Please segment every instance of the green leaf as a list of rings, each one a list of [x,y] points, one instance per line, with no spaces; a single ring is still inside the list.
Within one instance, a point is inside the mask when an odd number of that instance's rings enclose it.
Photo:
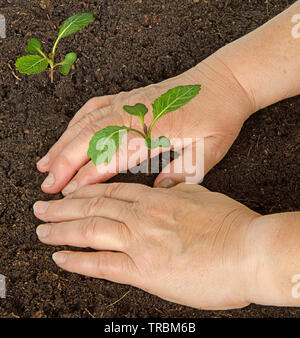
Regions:
[[[29,74],[27,75],[40,73],[44,71],[45,71],[48,66],[48,60],[38,55],[28,55],[20,58],[19,58],[15,64],[20,73]]]
[[[198,85],[189,85],[185,86],[179,86],[169,90],[158,98],[154,102],[152,106],[153,110],[154,123],[156,121],[164,115],[168,113],[176,110],[186,104],[194,98],[199,92],[202,86]]]
[[[32,53],[38,52],[41,48],[41,43],[38,39],[34,38],[30,38],[28,42],[28,44],[25,49],[27,52]]]
[[[147,147],[150,149],[155,149],[159,147],[167,148],[170,147],[171,143],[169,139],[167,137],[161,136],[159,138],[155,138],[149,139],[151,138],[146,138],[145,142]]]
[[[62,65],[60,67],[60,72],[64,75],[68,75],[71,69],[72,65],[76,60],[77,58],[77,54],[72,52],[67,54],[66,55]]]
[[[95,20],[95,18],[92,13],[80,13],[75,15],[74,15],[67,19],[62,25],[59,31],[58,38],[59,39],[66,37],[82,29],[91,23]]]
[[[109,126],[95,133],[90,142],[88,151],[87,156],[91,158],[92,162],[96,165],[103,163],[109,163],[121,145],[123,133],[127,132],[128,128],[124,126]]]
[[[131,115],[138,116],[140,117],[140,119],[144,120],[144,116],[147,114],[148,110],[148,109],[144,104],[138,103],[136,105],[132,106],[127,105],[123,106],[123,108],[127,113]]]

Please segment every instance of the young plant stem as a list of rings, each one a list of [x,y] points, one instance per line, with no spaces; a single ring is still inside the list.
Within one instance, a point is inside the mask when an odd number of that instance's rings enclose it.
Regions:
[[[151,148],[150,150],[148,146],[147,166],[147,170],[146,175],[149,176],[151,172]],[[144,131],[145,135],[148,137],[150,137],[150,134],[146,125],[144,124],[143,123]]]
[[[127,128],[128,131],[136,132],[137,133],[141,136],[146,140],[148,136],[149,138],[150,136],[150,134],[146,125],[144,123],[143,125],[144,133],[141,132],[141,131],[131,128]],[[148,148],[147,165],[147,170],[146,175],[149,176],[151,172],[151,149]]]
[[[54,82],[54,69],[55,68],[51,67],[50,74],[50,80],[53,85]]]
[[[51,54],[49,59],[47,56],[41,51],[43,50],[38,49],[38,52],[47,60],[49,64],[51,69],[50,70],[50,78],[52,84],[54,81],[54,58]]]
[[[147,165],[147,170],[146,175],[149,176],[150,176],[151,172],[151,149],[148,148],[148,152]]]
[[[54,66],[55,57],[55,53],[57,45],[60,39],[61,38],[57,38],[53,47],[52,52],[50,55],[50,63],[49,61],[51,69],[50,74],[50,78],[52,85],[54,82],[54,72],[55,64]]]

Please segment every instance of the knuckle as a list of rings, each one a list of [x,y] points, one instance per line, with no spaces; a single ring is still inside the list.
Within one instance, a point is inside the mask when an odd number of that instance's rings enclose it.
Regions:
[[[114,198],[112,197],[117,196],[120,191],[122,187],[122,184],[120,183],[110,183],[112,184],[108,184],[105,189],[105,196],[109,198]]]
[[[135,215],[139,215],[141,213],[145,214],[145,209],[148,204],[150,201],[146,198],[144,193],[138,193],[136,197],[134,202],[130,205],[130,210],[131,214]]]
[[[96,118],[101,120],[102,119],[111,113],[111,108],[110,106],[108,107],[101,108],[91,113],[92,114],[94,114]]]
[[[86,119],[84,118],[86,117],[82,118],[75,123],[72,123],[72,119],[69,125],[71,127],[65,132],[68,133],[71,137],[71,135],[75,135],[81,131],[86,124],[85,123]]]
[[[99,104],[99,97],[94,97],[92,98],[87,101],[87,105],[93,109],[93,108],[97,108]]]
[[[113,104],[114,104],[125,99],[127,97],[128,93],[129,92],[123,91],[121,91],[115,95],[113,100],[112,103]]]
[[[146,217],[148,217],[154,220],[161,221],[163,221],[167,219],[171,220],[173,214],[172,210],[173,208],[169,209],[169,203],[166,201],[157,201],[159,202],[152,203],[145,207],[146,213]],[[176,211],[178,207],[175,207],[176,203],[174,206]]]
[[[133,268],[128,259],[121,259],[116,262],[113,257],[109,254],[103,253],[98,255],[96,263],[96,272],[98,277],[101,278],[106,279],[110,279],[111,275],[119,275],[125,272],[127,274],[131,272],[133,272]]]
[[[126,252],[126,251],[130,250],[131,244],[129,230],[127,227],[124,223],[119,223],[117,226],[117,234],[116,234],[118,237],[122,247],[121,249]]]
[[[96,197],[89,199],[89,200],[83,208],[83,215],[86,217],[90,217],[94,216],[97,212],[97,210],[101,209],[102,205],[103,206],[105,199],[106,198],[100,197]]]
[[[96,262],[96,273],[99,278],[105,278],[108,274],[108,270],[110,266],[110,260],[108,255],[106,254],[98,254],[98,256]]]
[[[95,123],[96,121],[100,121],[104,118],[111,113],[111,108],[109,107],[103,107],[105,108],[100,108],[96,110],[91,111],[91,112],[86,115],[87,121],[89,123]]]
[[[131,262],[130,259],[124,259],[122,260],[121,261],[119,267],[118,265],[118,270],[120,271],[117,271],[121,274],[125,272],[127,275],[127,273],[130,274],[134,274],[135,272],[133,268],[133,265],[129,263]]]
[[[138,205],[136,207],[143,211],[143,212],[146,216],[147,217],[156,218],[166,214],[167,212],[167,203],[165,203],[162,199],[160,195],[153,191],[151,195],[149,195],[145,193],[141,194]]]
[[[129,104],[132,105],[136,104],[138,102],[148,102],[149,100],[145,92],[137,91],[139,92],[134,92],[129,96],[127,101],[128,101]]]
[[[141,208],[141,204],[140,201],[136,200],[138,201],[136,201],[130,205],[129,210],[129,211],[132,218],[133,216],[138,219],[140,217],[138,217],[140,213]]]
[[[97,219],[94,217],[92,217],[88,219],[81,224],[81,235],[84,240],[88,242],[89,242],[94,238],[95,238],[97,223]]]
[[[159,216],[163,213],[164,208],[162,208],[162,206],[155,204],[150,204],[152,205],[148,205],[145,210],[146,212],[147,217],[155,218]]]
[[[85,126],[84,127],[80,132],[79,137],[83,140],[90,139],[98,130],[98,128],[92,123]]]
[[[140,88],[131,90],[127,98],[127,100],[129,103],[130,104],[134,104],[138,102],[144,102],[144,104],[150,103],[152,97],[153,98],[159,96],[158,91],[159,93],[159,86],[155,84],[153,84],[141,89]]]
[[[97,119],[97,113],[96,115],[95,111],[93,111],[91,112],[87,114],[86,114],[84,118],[77,123],[80,124],[84,126],[94,123]]]
[[[149,220],[151,219],[160,217],[160,213],[159,209],[156,205],[152,204],[150,205],[146,203],[144,203],[140,201],[135,201],[137,202],[132,203],[130,207],[130,216],[135,218],[140,222],[146,219]]]

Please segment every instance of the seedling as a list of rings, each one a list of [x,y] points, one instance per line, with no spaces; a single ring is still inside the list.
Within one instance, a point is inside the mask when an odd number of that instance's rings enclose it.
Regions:
[[[75,62],[77,58],[77,54],[73,52],[66,54],[63,62],[55,64],[55,54],[58,43],[61,39],[66,37],[82,29],[91,23],[95,20],[93,14],[89,13],[79,13],[68,18],[62,25],[59,31],[58,36],[54,44],[52,51],[47,58],[46,54],[41,50],[42,43],[38,39],[34,38],[29,39],[28,46],[24,49],[30,53],[38,53],[41,55],[34,54],[23,56],[18,59],[15,65],[19,71],[21,73],[29,75],[34,74],[40,73],[44,71],[50,66],[50,75],[51,83],[55,82],[54,81],[54,69],[59,66],[60,72],[64,75],[68,75],[74,62]]]
[[[130,131],[136,133],[145,139],[145,143],[148,149],[148,159],[147,174],[150,174],[151,170],[151,150],[158,148],[167,148],[171,145],[170,141],[167,137],[163,136],[156,138],[151,138],[151,133],[154,126],[157,121],[166,114],[174,111],[185,105],[196,96],[197,96],[201,88],[201,85],[188,85],[184,86],[179,86],[169,90],[153,102],[152,107],[153,120],[148,128],[144,121],[145,116],[148,112],[148,108],[143,103],[138,103],[133,106],[124,105],[123,108],[128,114],[138,117],[141,122],[142,130],[133,129],[126,126],[109,126],[95,133],[90,142],[88,152],[87,154],[95,165],[99,165],[103,163],[109,163],[119,148],[122,142],[122,138],[124,134]]]

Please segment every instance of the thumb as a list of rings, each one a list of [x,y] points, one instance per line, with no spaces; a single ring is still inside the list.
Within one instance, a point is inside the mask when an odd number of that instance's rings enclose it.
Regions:
[[[198,184],[202,182],[206,173],[225,156],[224,145],[222,139],[214,136],[206,138],[202,138],[184,148],[176,159],[172,161],[169,165],[165,167],[155,180],[154,185],[155,187],[166,188],[170,188],[180,183]]]
[[[175,159],[163,169],[156,179],[154,183],[155,187],[165,188],[169,188],[174,186],[177,184],[182,182],[196,184],[202,181],[204,176],[204,143],[202,138],[200,140],[189,145],[184,148],[176,159]]]

